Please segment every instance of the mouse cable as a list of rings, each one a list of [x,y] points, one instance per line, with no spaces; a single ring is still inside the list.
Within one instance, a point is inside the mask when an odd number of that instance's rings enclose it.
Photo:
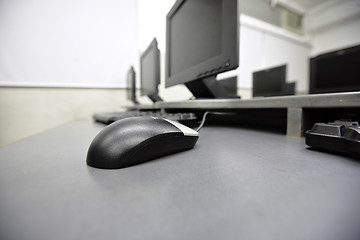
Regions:
[[[216,115],[236,115],[236,113],[232,112],[218,112],[210,111],[206,111],[203,115],[202,120],[200,124],[197,128],[196,131],[199,132],[205,123],[206,121],[206,119],[209,114]]]

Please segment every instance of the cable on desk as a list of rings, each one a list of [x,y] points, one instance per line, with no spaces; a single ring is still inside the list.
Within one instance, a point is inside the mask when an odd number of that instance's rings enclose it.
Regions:
[[[206,111],[203,116],[202,119],[202,120],[200,124],[196,130],[198,132],[199,132],[205,123],[206,121],[206,119],[209,114],[216,115],[236,115],[236,113],[230,112],[220,112]]]

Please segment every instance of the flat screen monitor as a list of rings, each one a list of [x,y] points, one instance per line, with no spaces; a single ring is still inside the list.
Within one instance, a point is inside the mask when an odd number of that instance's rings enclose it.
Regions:
[[[337,92],[360,91],[360,70],[359,66],[360,60],[360,45],[352,47],[320,55],[316,57],[310,59],[310,94],[319,93],[332,93]]]
[[[275,96],[294,95],[295,91],[295,83],[286,83],[286,75],[287,65],[281,65],[281,66],[264,69],[260,71],[253,72],[253,97],[262,97]]]
[[[141,90],[141,96],[148,96],[153,102],[162,101],[162,100],[158,95],[158,86],[160,83],[160,52],[158,48],[158,44],[156,38],[150,43],[150,44],[140,58]]]
[[[224,98],[231,97],[216,79],[216,74],[237,68],[239,60],[239,13],[237,0],[178,0],[167,15],[166,36],[166,87],[173,86],[179,84],[185,84],[196,98]]]
[[[127,78],[127,99],[131,100],[134,104],[138,104],[138,102],[136,96],[136,74],[134,70],[133,66],[131,66],[127,73],[126,80]]]

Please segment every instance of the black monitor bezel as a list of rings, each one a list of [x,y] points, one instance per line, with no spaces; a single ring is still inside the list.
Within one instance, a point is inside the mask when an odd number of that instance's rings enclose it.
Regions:
[[[158,93],[158,87],[160,83],[160,50],[158,49],[158,45],[157,40],[155,37],[140,57],[140,73],[141,91],[141,96],[148,96],[157,95]],[[154,60],[153,58],[155,70],[154,73],[155,74],[154,78],[157,81],[153,83],[153,89],[145,89],[144,86],[144,82],[145,80],[143,72],[143,60],[150,52],[154,51]]]
[[[309,61],[309,70],[310,68],[309,75],[309,93],[312,94],[330,93],[345,92],[360,91],[360,81],[358,85],[344,86],[340,86],[328,88],[323,87],[319,87],[318,88],[316,78],[317,80],[317,66],[318,62],[323,60],[325,59],[334,58],[340,55],[349,54],[349,53],[358,52],[359,52],[360,55],[360,45],[355,45],[357,46],[354,46],[338,50],[322,54],[315,57],[310,58]]]
[[[285,64],[283,65],[277,66],[268,68],[253,72],[253,97],[263,97],[278,96],[287,95],[287,93],[283,91],[283,87],[284,87],[286,83],[286,79],[287,65]],[[280,88],[281,89],[280,91],[272,92],[263,92],[261,93],[257,91],[258,84],[258,74],[266,72],[266,73],[273,72],[275,71],[280,71],[280,77],[281,77],[279,82],[281,83]]]
[[[208,77],[215,76],[219,73],[235,69],[239,66],[239,5],[237,4],[237,0],[223,0],[222,15],[222,41],[221,54],[217,55],[217,56],[202,62],[196,65],[172,76],[170,76],[170,55],[171,57],[170,46],[171,42],[170,37],[171,28],[170,21],[186,0],[178,0],[174,5],[168,14],[166,20],[166,63],[165,84],[165,88],[179,84],[183,84]]]

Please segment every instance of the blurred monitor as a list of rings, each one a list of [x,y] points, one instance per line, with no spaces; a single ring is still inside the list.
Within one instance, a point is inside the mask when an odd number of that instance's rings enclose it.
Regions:
[[[162,101],[162,100],[158,95],[158,86],[160,83],[160,52],[158,48],[158,44],[156,38],[150,43],[150,44],[140,58],[140,62],[141,96],[148,96],[153,102]]]
[[[216,79],[217,74],[237,68],[239,59],[239,20],[238,0],[178,0],[167,15],[166,44],[166,87],[173,86],[179,84],[185,84],[196,98],[222,98],[237,97],[228,93],[220,83]]]
[[[127,73],[127,99],[131,100],[134,104],[139,104],[136,97],[136,74],[134,70],[133,66],[131,66]]]
[[[360,45],[352,47],[320,55],[316,57],[310,59],[310,94],[319,93],[332,93],[337,92],[360,91],[360,70],[359,66],[360,62]]]
[[[295,95],[295,83],[286,83],[286,73],[287,65],[282,65],[280,66],[266,69],[259,71],[253,72],[253,97],[263,97],[274,96]]]

